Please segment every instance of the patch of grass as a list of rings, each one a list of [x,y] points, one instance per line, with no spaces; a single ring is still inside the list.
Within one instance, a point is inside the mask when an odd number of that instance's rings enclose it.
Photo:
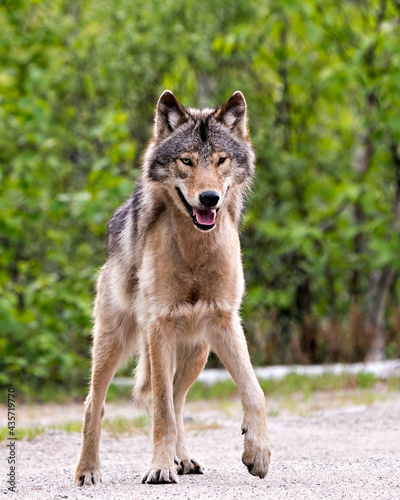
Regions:
[[[82,428],[82,421],[77,421],[73,422],[69,422],[62,424],[56,424],[45,426],[38,424],[31,425],[26,427],[17,427],[15,435],[18,440],[25,439],[31,440],[44,433],[50,430],[64,430],[67,432],[81,432]],[[8,436],[7,434],[3,439]]]
[[[111,383],[108,390],[107,395],[106,402],[112,402],[125,401],[129,400],[132,392],[133,384],[133,382],[131,387],[129,386],[120,386],[116,385],[113,383]]]
[[[39,425],[35,425],[27,427],[17,428],[16,433],[18,440],[25,439],[31,440],[42,434],[47,430],[45,426]],[[54,428],[53,426],[50,428]]]
[[[282,400],[281,404],[281,408],[285,410],[287,412],[292,415],[297,415],[299,412],[300,403],[297,398],[290,397],[290,398],[286,397]]]
[[[378,380],[375,375],[370,373],[365,372],[361,372],[357,374],[356,375],[356,379],[357,387],[362,388],[371,388]]]
[[[297,393],[303,394],[303,397],[306,401],[313,392],[327,392],[348,389],[369,389],[379,382],[376,376],[367,372],[361,372],[355,375],[344,373],[338,375],[328,373],[317,376],[311,376],[294,373],[289,374],[281,380],[259,380],[260,384],[263,390],[266,395],[282,395],[287,396]],[[189,391],[187,399],[190,401],[196,401],[206,399],[228,399],[238,395],[238,391],[236,386],[231,379],[224,381],[220,381],[210,386],[208,386],[201,382],[195,382]],[[389,390],[400,390],[400,378],[396,377],[390,379],[387,383]]]
[[[118,438],[127,435],[131,435],[140,431],[147,433],[147,428],[150,422],[150,418],[146,416],[141,416],[134,419],[128,419],[123,417],[119,417],[111,420],[105,418],[103,427],[111,437]],[[31,440],[44,433],[51,430],[63,430],[67,432],[75,432],[80,433],[83,425],[81,421],[72,421],[61,424],[56,424],[45,426],[37,424],[24,427],[20,427],[16,429],[15,437],[19,440],[24,439]],[[0,427],[0,443],[9,437],[8,428],[6,427]]]
[[[349,379],[349,375],[345,373],[337,375],[328,373],[313,378],[313,383],[311,386],[311,392],[320,391],[335,391],[340,390],[345,388],[349,388],[349,383],[351,387],[353,384]]]
[[[79,434],[82,430],[83,422],[81,421],[70,421],[72,422],[68,422],[57,427],[59,429],[64,430],[69,433],[74,432],[78,432]]]
[[[50,403],[67,404],[73,402],[82,402],[88,394],[90,389],[89,383],[70,390],[61,386],[55,390],[53,386],[46,386],[40,391],[39,395],[26,392],[20,402],[25,404]],[[107,394],[106,402],[114,402],[125,401],[129,399],[131,394],[134,383],[132,381],[132,386],[119,386],[111,382]]]
[[[47,430],[47,428],[41,425],[33,425],[26,427],[20,427],[16,429],[15,434],[15,439],[20,440],[25,438],[28,439],[33,439]],[[0,443],[7,439],[9,436],[9,431],[7,427],[0,427]]]
[[[226,380],[217,382],[208,388],[208,399],[217,399],[230,398],[238,393],[238,389],[234,383],[230,378]]]
[[[390,377],[388,381],[388,387],[390,391],[400,391],[400,377]]]
[[[189,401],[197,401],[201,400],[206,399],[207,390],[207,386],[204,383],[197,381],[190,387],[186,400]]]
[[[130,435],[135,434],[140,431],[147,434],[147,428],[150,423],[150,418],[146,416],[140,416],[133,419],[128,419],[124,417],[118,417],[111,420],[105,418],[103,425],[104,430],[113,438],[119,438]]]
[[[197,381],[191,387],[187,396],[187,400],[190,401],[222,399],[228,399],[238,394],[237,387],[231,379],[228,379],[223,381],[219,381],[210,386],[207,385],[201,382]]]
[[[381,395],[379,395],[373,392],[368,390],[364,390],[364,391],[354,394],[351,399],[352,403],[356,405],[370,405],[376,401],[379,400],[385,400],[385,398]]]
[[[9,438],[9,431],[7,427],[0,427],[0,442],[1,442],[7,438],[8,436]]]
[[[345,373],[337,375],[328,373],[312,377],[293,373],[280,380],[261,380],[260,384],[266,394],[277,394],[290,395],[298,392],[303,393],[304,397],[308,397],[311,394],[318,391],[323,392],[337,391],[339,390],[360,388],[364,389],[373,387],[378,381],[374,374],[362,372],[354,376],[350,374]]]

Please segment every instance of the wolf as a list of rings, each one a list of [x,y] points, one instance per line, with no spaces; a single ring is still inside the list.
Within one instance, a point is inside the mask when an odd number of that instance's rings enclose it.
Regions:
[[[153,454],[151,464],[142,477],[142,483],[177,483],[179,474],[203,474],[203,465],[193,457],[186,442],[183,419],[183,408],[187,392],[205,365],[210,349],[217,354],[230,373],[240,392],[244,415],[241,429],[244,436],[243,462],[251,474],[263,478],[267,475],[271,451],[266,419],[265,398],[253,371],[239,314],[244,285],[238,229],[246,196],[254,174],[255,155],[248,135],[246,102],[242,93],[237,91],[220,107],[199,110],[183,106],[170,90],[165,90],[159,99],[156,110],[153,136],[144,155],[140,180],[129,200],[116,210],[108,226],[109,257],[98,278],[94,314],[91,388],[85,403],[82,449],[75,474],[75,484],[81,486],[101,482],[99,443],[108,386],[120,364],[135,354],[139,353],[133,397],[135,401],[144,405],[153,401]]]

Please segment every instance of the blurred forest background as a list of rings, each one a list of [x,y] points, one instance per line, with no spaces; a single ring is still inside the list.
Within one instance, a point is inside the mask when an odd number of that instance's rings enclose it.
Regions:
[[[399,252],[400,222],[400,1],[392,0],[218,0],[81,0],[15,0],[2,2],[0,12],[0,384],[16,384],[20,393],[39,395],[47,391],[85,391],[89,373],[91,313],[96,272],[105,260],[105,227],[112,213],[129,195],[140,172],[141,156],[150,137],[155,104],[163,89],[171,89],[183,104],[193,106],[220,105],[238,88],[247,97],[251,135],[257,154],[257,177],[241,233],[248,293],[243,303],[243,319],[254,364],[329,362],[389,358],[400,356]]]

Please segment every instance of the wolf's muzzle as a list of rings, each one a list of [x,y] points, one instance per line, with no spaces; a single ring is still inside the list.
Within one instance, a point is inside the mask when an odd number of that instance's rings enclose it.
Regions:
[[[209,191],[203,192],[200,196],[200,200],[205,208],[203,209],[192,207],[187,201],[180,189],[176,187],[177,192],[187,211],[191,217],[196,227],[202,231],[209,231],[215,227],[216,218],[219,208],[212,208],[218,203],[219,199],[219,195],[213,191]],[[202,194],[205,195],[204,202],[201,199]],[[206,205],[207,202],[210,205]]]

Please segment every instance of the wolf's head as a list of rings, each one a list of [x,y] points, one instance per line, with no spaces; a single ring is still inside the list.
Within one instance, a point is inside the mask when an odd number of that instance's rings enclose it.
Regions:
[[[145,175],[149,181],[162,184],[167,189],[171,200],[178,208],[192,218],[195,227],[201,231],[211,231],[216,225],[219,211],[229,206],[230,213],[240,212],[243,201],[242,195],[253,177],[255,156],[248,135],[246,123],[246,102],[241,92],[235,92],[222,107],[214,108],[207,108],[200,110],[182,107],[172,92],[165,90],[157,103],[153,138],[145,155]],[[235,210],[234,204],[238,205]]]

